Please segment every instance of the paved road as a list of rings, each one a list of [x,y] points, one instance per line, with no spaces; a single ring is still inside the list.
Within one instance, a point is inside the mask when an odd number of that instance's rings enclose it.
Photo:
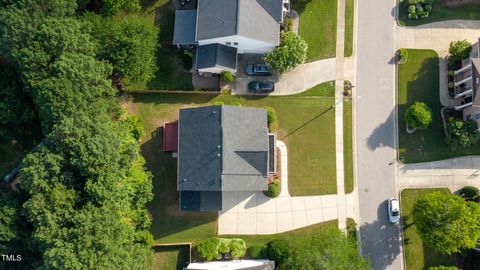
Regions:
[[[400,231],[398,226],[389,224],[387,220],[386,205],[385,200],[396,195],[395,184],[395,155],[394,124],[395,115],[394,106],[394,64],[392,60],[394,53],[395,31],[394,10],[395,0],[365,0],[359,2],[358,9],[357,39],[356,112],[357,176],[360,213],[360,231],[362,243],[362,254],[371,258],[374,269],[390,269],[399,270],[403,269],[403,258],[401,252]]]

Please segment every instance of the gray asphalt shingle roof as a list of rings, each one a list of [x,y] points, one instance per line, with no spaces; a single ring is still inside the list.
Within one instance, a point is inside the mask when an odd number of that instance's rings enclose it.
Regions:
[[[175,10],[175,22],[174,29],[173,44],[180,44],[178,45],[187,44],[192,44],[196,42],[196,28],[197,10]]]
[[[221,44],[209,44],[209,45],[198,46],[196,53],[196,68],[199,69],[209,68],[216,67],[224,67],[229,68],[235,70],[237,66],[237,49],[233,47],[226,46]]]
[[[179,114],[179,143],[178,166],[178,191],[258,191],[267,189],[268,161],[268,138],[267,115],[264,109],[251,108],[235,106],[210,106],[197,108],[181,109]]]
[[[279,24],[283,15],[282,9],[284,4],[282,0],[198,0],[197,29],[197,40],[202,40],[239,35],[258,40],[278,45],[280,29]]]

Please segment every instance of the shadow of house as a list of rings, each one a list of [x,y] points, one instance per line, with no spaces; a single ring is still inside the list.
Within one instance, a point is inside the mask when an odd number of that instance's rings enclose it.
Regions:
[[[176,160],[168,153],[163,152],[163,130],[160,128],[152,132],[150,139],[149,139],[141,145],[141,151],[146,161],[146,166],[153,176],[153,184],[154,198],[148,205],[148,209],[152,217],[152,224],[151,229],[154,239],[158,239],[210,223],[216,222],[218,216],[217,212],[180,212],[178,203],[179,195],[177,191],[176,181],[177,177],[176,168]],[[211,231],[211,235],[215,235],[217,231]]]

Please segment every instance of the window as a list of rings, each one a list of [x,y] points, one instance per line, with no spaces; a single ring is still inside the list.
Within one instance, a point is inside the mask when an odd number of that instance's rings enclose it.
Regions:
[[[232,43],[236,46],[238,45],[238,42],[236,42]]]
[[[231,42],[226,42],[226,45],[231,45]]]
[[[472,118],[471,114],[467,114],[465,117],[467,120],[472,119]]]
[[[478,113],[475,115],[475,119],[478,120],[480,119],[480,113]]]

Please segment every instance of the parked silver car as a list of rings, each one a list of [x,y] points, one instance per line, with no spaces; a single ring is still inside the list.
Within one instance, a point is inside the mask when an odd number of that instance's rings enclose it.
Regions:
[[[394,224],[395,224],[399,221],[400,215],[400,211],[399,202],[397,198],[390,198],[388,201],[388,211],[389,221]]]
[[[272,75],[272,73],[270,69],[264,64],[254,64],[250,65],[247,65],[245,69],[246,74],[252,76],[267,76]]]

